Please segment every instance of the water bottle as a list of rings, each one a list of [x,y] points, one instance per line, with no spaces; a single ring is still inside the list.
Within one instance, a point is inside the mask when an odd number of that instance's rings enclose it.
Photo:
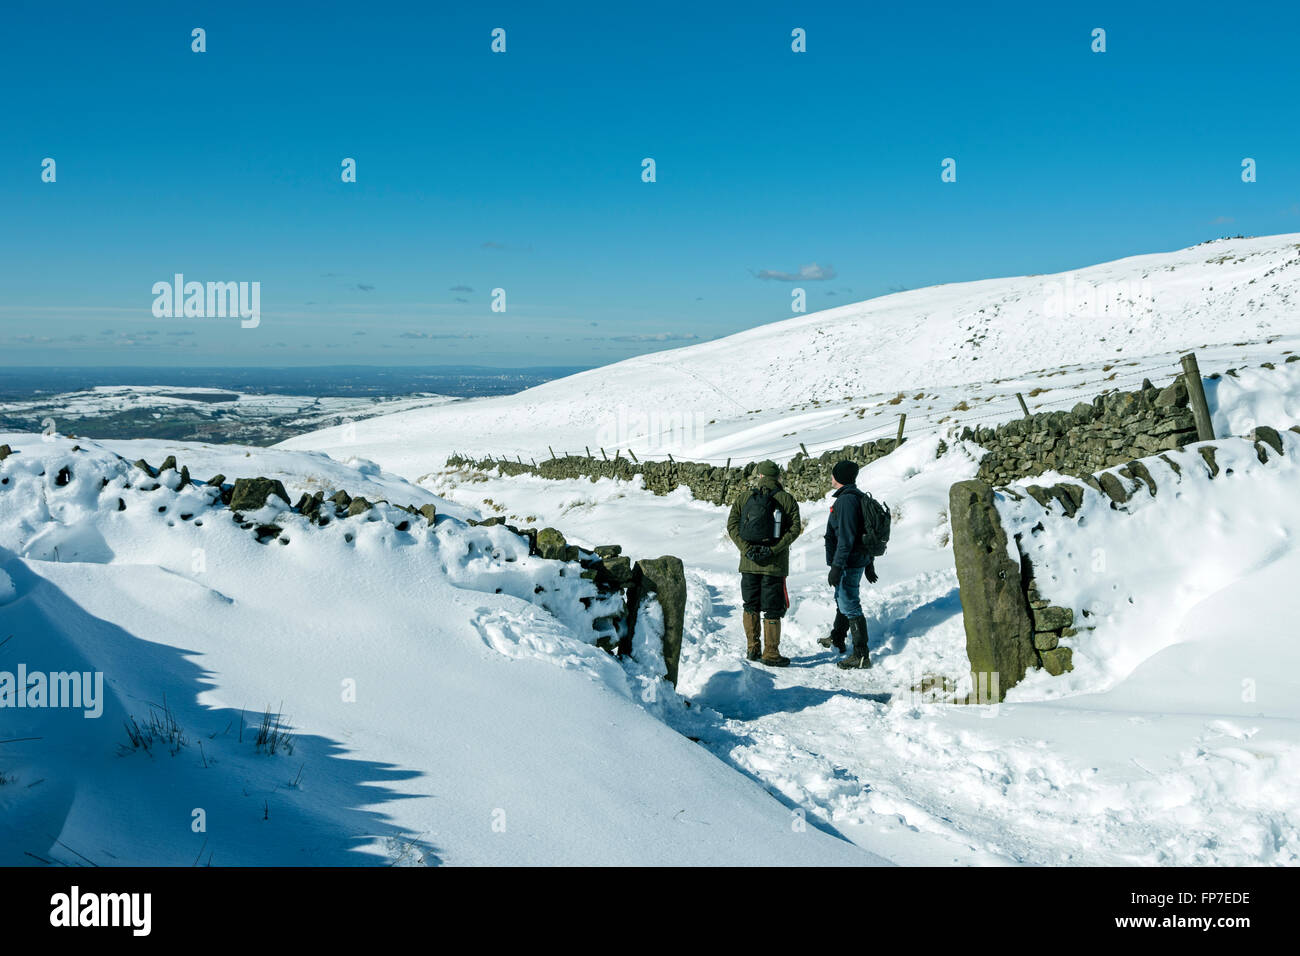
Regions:
[[[781,528],[782,513],[780,509],[776,508],[773,515],[774,523],[772,538],[780,540],[781,534],[780,528]]]

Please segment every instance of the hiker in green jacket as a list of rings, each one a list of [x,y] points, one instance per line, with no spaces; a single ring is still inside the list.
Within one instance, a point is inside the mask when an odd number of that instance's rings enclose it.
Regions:
[[[753,479],[733,499],[727,525],[728,535],[739,550],[744,629],[747,642],[747,658],[771,666],[789,666],[790,660],[779,653],[781,621],[789,606],[786,578],[789,570],[789,549],[802,530],[798,506],[792,496],[778,482],[778,468],[774,462],[765,459],[756,466]],[[759,635],[760,611],[762,615],[762,641]]]

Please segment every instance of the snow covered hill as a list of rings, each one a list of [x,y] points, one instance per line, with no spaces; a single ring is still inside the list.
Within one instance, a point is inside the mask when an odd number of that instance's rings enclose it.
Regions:
[[[502,398],[451,402],[302,436],[271,449],[145,440],[98,443],[0,433],[19,453],[0,463],[0,670],[21,659],[34,669],[102,669],[108,678],[102,718],[51,710],[0,711],[0,748],[0,856],[66,862],[260,863],[565,862],[1017,864],[1295,864],[1300,861],[1300,728],[1291,583],[1300,572],[1299,439],[1288,433],[1284,458],[1259,467],[1243,435],[1256,425],[1300,425],[1299,310],[1300,236],[1216,242],[1052,277],[1003,279],[910,292],[753,330],[715,343],[651,355]],[[1032,674],[994,708],[930,700],[920,687],[961,687],[969,672],[947,512],[949,486],[974,475],[983,450],[952,430],[1020,415],[1016,391],[1034,407],[1067,407],[1104,389],[1172,378],[1181,349],[1198,351],[1207,388],[1224,473],[1210,481],[1191,470],[1124,516],[1099,502],[1035,560],[1062,581],[1103,548],[1108,570],[1059,591],[1098,610],[1097,629],[1077,641],[1075,671],[1061,679]],[[909,442],[863,469],[859,482],[889,503],[895,523],[878,584],[863,590],[875,667],[846,673],[818,643],[834,615],[821,549],[827,502],[801,504],[805,531],[792,550],[783,646],[793,666],[775,671],[743,660],[737,555],[725,532],[725,512],[682,489],[656,497],[635,481],[560,481],[441,466],[451,450],[532,456],[604,446],[698,458],[788,457],[801,441],[815,451],[891,431],[906,411]],[[582,614],[553,613],[535,601],[536,586],[577,596],[579,585],[527,555],[508,531],[456,521],[488,515],[561,531],[583,547],[614,541],[636,556],[675,554],[685,561],[688,597],[678,692],[593,647]],[[155,463],[172,453],[196,475],[279,477],[291,495],[340,488],[375,499],[438,506],[438,525],[398,533],[382,511],[319,528],[282,515],[287,543],[259,544],[200,488],[143,490],[116,454]],[[262,714],[282,707],[293,726],[293,751],[268,755],[252,741]],[[121,722],[159,720],[152,757],[131,746]],[[168,746],[173,718],[188,742]]]
[[[103,672],[103,692],[93,708],[5,707],[0,717],[0,862],[85,864],[614,863],[880,863],[816,822],[806,826],[762,788],[669,728],[651,712],[641,680],[577,636],[586,622],[577,599],[590,585],[559,563],[528,557],[526,544],[500,527],[471,527],[451,517],[398,532],[384,508],[320,528],[272,504],[252,518],[278,520],[285,533],[265,545],[213,501],[214,488],[155,481],[98,445],[27,435],[0,435],[17,452],[0,463],[0,673]],[[256,740],[267,712],[292,728],[273,754]],[[575,607],[568,620],[533,603],[537,587]],[[125,725],[134,720],[153,744],[135,747]],[[317,468],[314,456],[300,456],[304,474]],[[250,454],[246,475],[262,464]]]
[[[802,442],[815,451],[889,434],[904,411],[913,427],[1019,415],[1015,392],[1029,393],[1030,409],[1065,403],[1115,385],[1135,385],[1144,376],[1173,378],[1179,350],[1200,349],[1204,373],[1263,360],[1300,344],[1300,233],[1259,238],[1218,240],[1178,251],[1138,256],[1055,275],[1026,276],[928,287],[764,325],[716,341],[644,355],[502,397],[469,400],[372,419],[346,430],[334,428],[289,439],[284,446],[366,456],[410,478],[435,470],[452,451],[540,458],[548,454],[632,448],[640,456],[720,461],[731,456],[789,458]]]
[[[369,396],[323,397],[247,393],[208,387],[111,385],[0,402],[0,430],[29,431],[42,430],[48,421],[60,432],[94,437],[145,436],[267,443],[307,430],[348,423],[368,417],[439,405],[452,401],[450,397],[426,394],[394,399]]]
[[[887,555],[877,563],[881,582],[862,590],[875,666],[869,671],[842,672],[816,640],[828,632],[834,612],[822,554],[825,502],[800,506],[806,530],[793,548],[782,647],[794,664],[782,671],[744,661],[737,553],[725,533],[726,509],[693,499],[685,489],[659,497],[626,482],[493,477],[451,470],[432,475],[425,485],[468,506],[490,498],[506,517],[559,525],[579,544],[615,537],[638,551],[678,553],[686,561],[689,598],[679,686],[699,718],[688,730],[721,757],[840,831],[902,864],[1201,865],[1300,864],[1300,689],[1295,685],[1297,633],[1290,582],[1300,573],[1300,436],[1287,432],[1286,456],[1261,466],[1249,440],[1217,440],[1223,473],[1212,481],[1196,471],[1196,445],[1169,457],[1184,464],[1182,483],[1152,459],[1162,493],[1149,501],[1140,492],[1128,516],[1091,497],[1082,522],[1052,529],[1051,551],[1035,554],[1043,581],[1054,577],[1052,598],[1096,611],[1096,630],[1077,640],[1075,671],[1059,679],[1035,672],[996,707],[952,706],[917,690],[931,684],[970,690],[969,665],[946,511],[951,483],[974,476],[980,449],[958,440],[937,458],[937,437],[921,438],[864,468],[858,482],[889,502],[896,518]],[[1219,411],[1224,420],[1240,423],[1261,405],[1300,416],[1300,388],[1259,397],[1229,378]]]

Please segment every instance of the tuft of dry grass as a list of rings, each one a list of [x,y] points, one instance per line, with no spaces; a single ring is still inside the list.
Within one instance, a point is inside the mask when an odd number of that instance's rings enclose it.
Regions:
[[[187,737],[170,708],[164,695],[162,706],[150,705],[150,715],[141,723],[132,715],[123,723],[130,743],[129,751],[141,750],[152,755],[154,745],[162,743],[173,757],[188,743]],[[124,752],[128,750],[123,744]]]
[[[282,750],[287,754],[292,754],[294,737],[282,717],[282,710],[274,713],[268,707],[260,722],[255,740],[255,750],[273,755]]]

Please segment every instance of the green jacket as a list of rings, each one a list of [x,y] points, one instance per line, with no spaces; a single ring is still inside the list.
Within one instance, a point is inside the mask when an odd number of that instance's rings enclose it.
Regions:
[[[776,479],[765,476],[756,476],[750,483],[739,491],[733,499],[727,525],[728,534],[740,553],[739,571],[786,577],[789,572],[789,548],[801,533],[802,527],[798,505],[791,495],[783,489]],[[773,547],[773,558],[769,564],[761,565],[749,559],[744,552],[751,546],[740,539],[738,533],[743,506],[753,489],[759,487],[774,488],[774,497],[778,506],[789,521],[788,529]]]

